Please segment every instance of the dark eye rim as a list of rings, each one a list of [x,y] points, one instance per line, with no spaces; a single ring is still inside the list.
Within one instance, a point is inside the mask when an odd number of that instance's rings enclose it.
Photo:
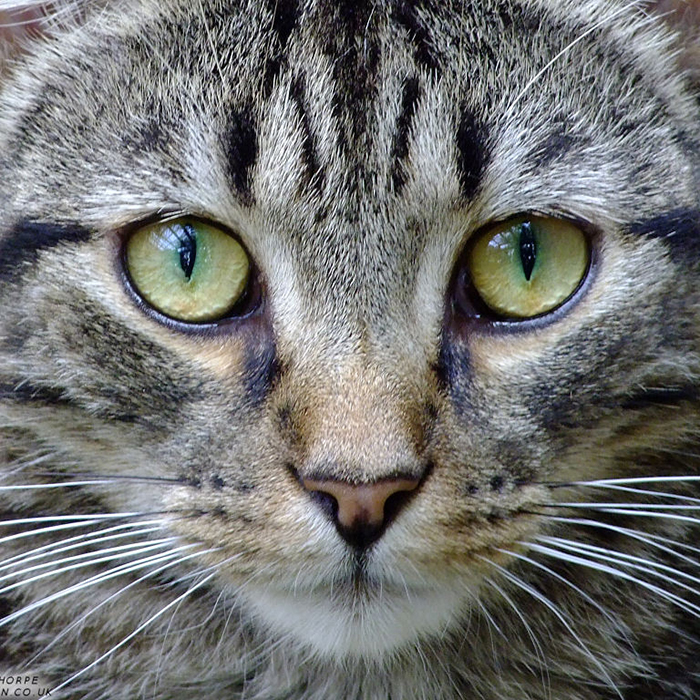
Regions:
[[[547,212],[532,210],[525,210],[489,222],[475,230],[465,243],[457,258],[448,288],[447,310],[452,322],[478,329],[481,333],[511,333],[530,332],[554,323],[570,312],[586,294],[596,276],[600,258],[600,231],[591,223],[576,217],[558,212]],[[582,231],[587,241],[589,254],[588,266],[579,284],[561,304],[551,310],[529,318],[519,318],[503,316],[488,307],[470,282],[466,262],[472,248],[482,235],[500,224],[525,217],[554,218],[570,223]]]
[[[197,335],[210,335],[228,331],[240,324],[261,316],[265,309],[264,281],[261,272],[243,241],[231,228],[211,218],[182,211],[145,217],[120,229],[117,262],[118,274],[125,290],[132,303],[146,316],[171,329],[179,332]],[[203,322],[190,322],[176,319],[161,312],[143,298],[129,273],[126,256],[127,243],[132,235],[145,226],[177,220],[186,219],[199,222],[218,229],[230,236],[242,246],[248,257],[250,267],[246,287],[241,297],[225,315],[216,320]]]

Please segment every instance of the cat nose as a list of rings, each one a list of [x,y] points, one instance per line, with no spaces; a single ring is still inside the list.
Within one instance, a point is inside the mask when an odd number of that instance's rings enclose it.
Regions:
[[[364,548],[376,541],[420,484],[420,479],[409,477],[401,477],[381,480],[373,483],[352,484],[344,481],[331,479],[327,480],[301,479],[302,486],[325,506],[333,519],[339,533],[347,542],[355,547]]]

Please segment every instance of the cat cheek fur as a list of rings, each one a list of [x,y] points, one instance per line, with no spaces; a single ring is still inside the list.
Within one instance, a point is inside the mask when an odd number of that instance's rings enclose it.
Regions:
[[[0,17],[28,21],[1,34],[0,183],[0,679],[29,669],[57,698],[216,697],[252,700],[429,700],[666,699],[698,697],[698,574],[697,529],[700,219],[698,3],[573,0],[358,2],[137,0],[53,3],[42,19],[43,2],[0,3]],[[144,222],[186,216],[215,223],[236,237],[252,260],[254,283],[246,312],[199,326],[166,318],[141,298],[125,267],[123,244]],[[568,220],[583,231],[592,256],[585,280],[561,308],[522,323],[493,318],[459,286],[470,242],[491,224],[529,213]]]

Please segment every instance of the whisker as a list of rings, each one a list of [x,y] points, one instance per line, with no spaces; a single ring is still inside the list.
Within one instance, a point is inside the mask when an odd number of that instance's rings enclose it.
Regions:
[[[557,508],[569,508],[579,510],[598,510],[602,513],[642,517],[657,518],[696,524],[700,524],[700,518],[670,513],[666,511],[656,512],[651,510],[647,511],[632,509],[628,509],[625,504],[617,504],[617,508],[612,507],[613,504],[608,504],[606,507],[598,508],[596,503],[582,504],[538,504],[542,507]],[[647,504],[648,508],[654,506]]]
[[[641,557],[589,544],[564,539],[545,536],[539,536],[537,540],[553,546],[587,555],[602,560],[629,567],[657,577],[683,588],[696,595],[700,595],[700,591],[681,582],[660,573],[660,571],[665,571],[695,583],[700,583],[700,578],[691,575],[673,567]]]
[[[494,629],[504,641],[508,642],[508,638],[497,623],[484,604],[479,598],[476,598],[476,602],[481,612],[489,623],[490,627]],[[495,585],[491,579],[486,582],[490,585]],[[495,649],[495,645],[491,644]]]
[[[82,521],[74,521],[59,525],[33,529],[0,538],[0,543],[3,543],[49,533],[53,533],[61,531],[90,526],[100,522],[96,520],[84,520]]]
[[[89,611],[76,620],[54,637],[49,644],[36,654],[25,664],[25,668],[31,668],[34,661],[47,652],[62,639],[73,629],[81,624],[98,610],[102,607],[120,596],[133,587],[152,577],[156,576],[169,568],[177,566],[189,560],[217,550],[213,548],[196,552],[177,559],[168,561],[163,565],[149,571],[126,585],[96,605]]]
[[[90,520],[86,520],[81,522],[72,522],[65,524],[29,530],[0,538],[0,544],[20,539],[25,539],[31,537],[82,527],[87,527],[99,523],[99,521]],[[119,528],[132,527],[136,528],[144,524],[163,522],[162,520],[144,521],[130,523],[126,523],[120,526],[114,526]],[[104,530],[100,531],[92,531],[88,534],[57,541],[58,544],[80,537],[91,537],[100,532],[105,532],[109,530]],[[53,546],[49,543],[48,547]]]
[[[42,17],[33,18],[22,20],[19,19],[0,22],[0,28],[14,28],[26,26],[30,26],[35,25],[43,19]],[[17,10],[13,7],[9,7],[10,10]],[[0,5],[0,9],[4,9],[3,5]]]
[[[520,620],[524,627],[528,636],[532,642],[536,657],[540,663],[540,668],[542,672],[542,676],[543,690],[546,697],[551,698],[551,682],[548,665],[546,659],[543,648],[532,627],[517,605],[511,598],[496,582],[491,579],[487,579],[488,585],[494,588],[507,603]]]
[[[11,566],[17,561],[30,561],[63,552],[89,544],[116,539],[137,536],[164,529],[164,522],[155,520],[138,523],[129,523],[99,530],[86,534],[54,541],[48,544],[28,550],[22,553],[0,561],[0,571]],[[1,538],[1,542],[11,538]]]
[[[129,546],[131,550],[107,556],[100,556],[103,552],[91,552],[84,555],[78,555],[60,560],[55,563],[60,563],[87,557],[93,557],[86,561],[82,561],[47,572],[30,577],[4,587],[0,587],[0,595],[42,579],[53,577],[66,572],[99,564],[137,555],[157,549],[162,549],[178,538],[170,538],[163,544],[147,544],[141,543]],[[0,581],[16,577],[26,572],[21,571],[0,577]],[[53,565],[52,561],[51,563],[29,568],[28,571],[44,568]]]
[[[14,461],[10,463],[12,468],[8,472],[4,473],[0,479],[3,479],[10,475],[14,475],[23,471],[24,470],[42,463],[53,461],[55,457],[54,453],[35,452],[30,454],[24,455],[21,461]]]
[[[609,24],[619,16],[627,12],[629,8],[639,3],[635,0],[625,4],[616,10],[605,16],[593,24],[575,39],[568,44],[549,61],[529,80],[511,103],[518,104],[522,98],[537,81],[558,61],[576,45],[588,36],[602,27]]]
[[[120,513],[112,513],[92,514],[70,515],[44,516],[29,518],[22,518],[0,521],[0,527],[50,522],[78,522],[90,520],[94,521],[114,519],[139,517],[143,515],[153,515],[154,513],[124,512]]]
[[[596,608],[607,620],[617,627],[617,622],[607,610],[591,596],[564,576],[543,564],[525,555],[505,549],[498,548],[497,551],[510,555],[537,568],[546,572],[547,574],[560,581],[580,595],[584,600]],[[528,542],[519,542],[518,544],[529,546]]]
[[[182,478],[168,477],[150,475],[128,474],[118,474],[87,472],[82,472],[71,474],[61,471],[37,472],[32,469],[32,474],[38,477],[44,478],[73,476],[88,479],[105,480],[109,482],[114,481],[134,481],[168,485],[179,484],[187,484],[186,479]]]
[[[604,489],[621,492],[663,498],[686,501],[692,503],[700,504],[700,499],[691,497],[680,493],[672,493],[647,489],[640,489],[629,486],[613,485],[598,485],[591,487],[593,488]]]
[[[153,615],[110,649],[95,660],[52,690],[53,693],[65,687],[84,674],[127,643],[147,627],[173,607],[197,590],[205,585],[216,575],[216,571],[213,572],[172,601],[155,614]],[[219,567],[212,567],[208,570],[214,569]]]
[[[673,549],[675,547],[700,554],[700,548],[670,539],[657,534],[645,533],[643,534],[636,530],[613,525],[595,520],[559,517],[551,516],[551,519],[569,524],[573,524],[609,530],[641,541],[648,545],[659,549],[696,567],[700,567],[700,562]]]
[[[179,553],[196,545],[188,544],[177,548],[132,562],[128,562],[83,580],[76,584],[40,599],[5,617],[0,620],[0,627],[4,626],[16,619],[38,608],[83,589],[122,575],[136,571],[152,564],[174,558]]]
[[[571,563],[580,565],[603,573],[607,573],[611,575],[636,584],[650,591],[676,605],[683,610],[696,617],[700,617],[700,607],[685,600],[679,596],[637,577],[611,566],[563,551],[530,542],[529,547],[534,551]]]
[[[551,488],[566,488],[574,486],[583,486],[602,487],[614,485],[627,485],[657,483],[690,482],[695,482],[700,481],[700,476],[671,475],[669,476],[653,476],[604,479],[585,481],[559,482],[541,482],[541,485],[547,486]]]
[[[225,78],[219,58],[219,53],[216,49],[210,27],[209,26],[202,2],[202,0],[198,0],[198,6],[202,21],[203,26],[207,35],[207,38],[212,50],[212,54],[214,58],[218,73],[222,84],[225,84]]]
[[[80,479],[74,480],[65,480],[47,483],[14,484],[0,487],[0,491],[10,491],[56,489],[62,488],[101,485],[122,482],[142,482],[163,485],[185,485],[186,481],[182,479],[137,475],[115,474],[88,474],[80,473]],[[71,477],[63,472],[39,473],[32,474],[37,478],[60,477]],[[23,464],[21,468],[28,466]]]
[[[83,562],[83,565],[90,565],[118,558],[120,556],[110,556],[105,558],[95,559],[96,556],[119,554],[124,556],[128,556],[155,548],[167,546],[168,544],[178,540],[177,536],[155,540],[149,540],[100,549],[96,552],[92,551],[61,558],[27,567],[15,572],[5,574],[0,577],[0,582],[28,574],[28,573],[71,562]],[[49,572],[49,576],[73,568],[73,566]],[[26,563],[21,560],[11,566],[22,566]],[[34,580],[30,578],[27,582]]]
[[[5,486],[0,486],[0,491],[38,490],[93,485],[109,483],[111,481],[102,479],[100,480],[92,480],[69,482],[61,482],[45,484],[28,484]]]
[[[545,503],[537,504],[543,507],[556,507],[577,508],[602,510],[615,509],[623,507],[630,510],[643,509],[652,509],[662,511],[700,511],[700,505],[688,505],[666,504],[615,502],[565,502],[561,503]]]
[[[548,608],[565,628],[580,649],[593,663],[601,672],[609,687],[611,687],[622,700],[624,700],[623,696],[619,689],[600,660],[592,653],[577,634],[562,612],[552,601],[539,591],[503,567],[484,557],[477,555],[477,557],[493,567],[501,573],[505,579],[509,581],[514,585],[529,594]]]

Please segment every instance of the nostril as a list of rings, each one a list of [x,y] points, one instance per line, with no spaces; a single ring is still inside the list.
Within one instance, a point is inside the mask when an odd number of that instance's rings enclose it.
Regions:
[[[331,495],[323,491],[310,491],[309,494],[312,500],[318,504],[320,508],[331,520],[336,521],[338,512],[338,501]]]
[[[390,524],[407,503],[414,496],[414,491],[413,489],[409,491],[398,491],[389,496],[386,501],[384,507],[384,521],[385,525]]]

